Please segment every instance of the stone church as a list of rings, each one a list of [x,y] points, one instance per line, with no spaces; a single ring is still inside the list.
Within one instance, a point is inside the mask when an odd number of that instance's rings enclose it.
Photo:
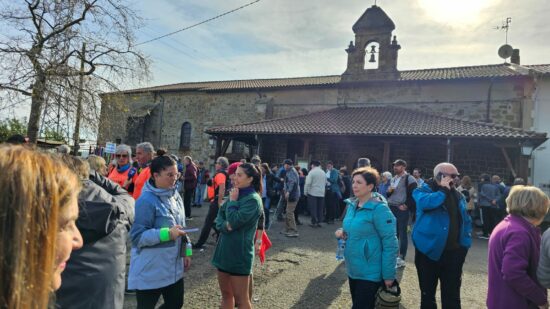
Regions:
[[[288,157],[303,165],[313,159],[324,161],[331,160],[337,165],[352,168],[357,157],[368,157],[379,170],[389,170],[394,159],[401,158],[409,162],[409,168],[420,167],[428,178],[435,163],[446,161],[454,162],[462,174],[477,177],[482,173],[497,174],[506,179],[520,176],[526,177],[543,187],[550,182],[550,152],[544,147],[550,127],[550,65],[520,65],[519,50],[515,50],[510,63],[488,65],[399,71],[397,67],[400,45],[394,33],[395,24],[379,6],[369,7],[352,27],[355,37],[345,51],[349,57],[343,75],[183,83],[130,90],[103,95],[99,143],[111,142],[133,144],[148,140],[156,147],[163,147],[174,153],[190,155],[195,159],[208,161],[210,165],[216,156],[224,155],[233,160],[258,154],[265,162],[278,163]]]

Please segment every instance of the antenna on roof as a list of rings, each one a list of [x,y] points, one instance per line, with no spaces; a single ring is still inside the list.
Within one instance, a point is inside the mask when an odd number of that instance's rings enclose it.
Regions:
[[[501,26],[498,26],[494,28],[497,30],[505,30],[505,44],[508,44],[508,33],[510,26],[512,18],[511,17],[507,17],[505,21],[504,20]]]
[[[504,30],[505,32],[505,44],[500,47],[498,51],[498,56],[505,60],[505,63],[507,63],[506,59],[512,56],[513,52],[513,47],[508,44],[508,32],[510,27],[511,21],[511,17],[507,17],[505,21],[503,21],[502,26],[498,26],[494,29],[500,30]]]

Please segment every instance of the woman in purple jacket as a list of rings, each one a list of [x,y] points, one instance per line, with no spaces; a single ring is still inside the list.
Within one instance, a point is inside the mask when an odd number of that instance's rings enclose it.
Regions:
[[[489,309],[512,308],[516,309],[529,308],[548,308],[546,289],[538,282],[536,273],[539,260],[541,238],[540,231],[537,227],[542,221],[549,208],[549,199],[539,188],[518,185],[513,187],[506,201],[508,208],[509,215],[495,227],[489,241],[488,264],[488,286],[487,305]]]

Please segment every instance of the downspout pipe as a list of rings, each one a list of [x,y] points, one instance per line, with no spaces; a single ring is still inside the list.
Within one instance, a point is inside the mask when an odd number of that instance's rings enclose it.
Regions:
[[[494,79],[492,78],[491,77],[487,95],[486,114],[485,120],[487,123],[491,123],[492,122],[491,117],[491,108],[492,94],[492,90],[494,82]]]

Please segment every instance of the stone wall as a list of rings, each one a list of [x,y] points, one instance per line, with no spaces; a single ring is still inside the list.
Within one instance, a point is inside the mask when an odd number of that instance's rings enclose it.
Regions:
[[[145,121],[144,139],[152,142],[155,147],[166,147],[169,151],[183,155],[190,155],[194,158],[205,160],[214,153],[214,147],[208,143],[208,135],[204,133],[207,128],[310,113],[329,109],[344,105],[352,107],[387,104],[459,118],[477,121],[484,120],[486,116],[489,80],[476,80],[464,81],[455,80],[432,82],[401,82],[371,83],[352,86],[348,85],[322,87],[278,89],[251,91],[211,92],[187,91],[156,94],[147,93],[104,96],[102,118],[99,134],[100,143],[121,138],[123,143],[128,141],[126,134],[127,120],[132,112],[152,103],[158,104]],[[509,79],[495,81],[492,86],[490,119],[496,124],[518,127],[529,125],[530,114],[523,110],[531,104],[532,90],[531,85],[523,80]],[[188,122],[192,125],[191,146],[188,151],[179,151],[181,127],[184,122]],[[355,149],[347,147],[348,151],[352,151],[357,154],[369,152],[369,148]],[[330,146],[331,151],[336,151],[334,157],[341,157],[342,151]],[[312,146],[321,149],[323,144],[314,139]]]

